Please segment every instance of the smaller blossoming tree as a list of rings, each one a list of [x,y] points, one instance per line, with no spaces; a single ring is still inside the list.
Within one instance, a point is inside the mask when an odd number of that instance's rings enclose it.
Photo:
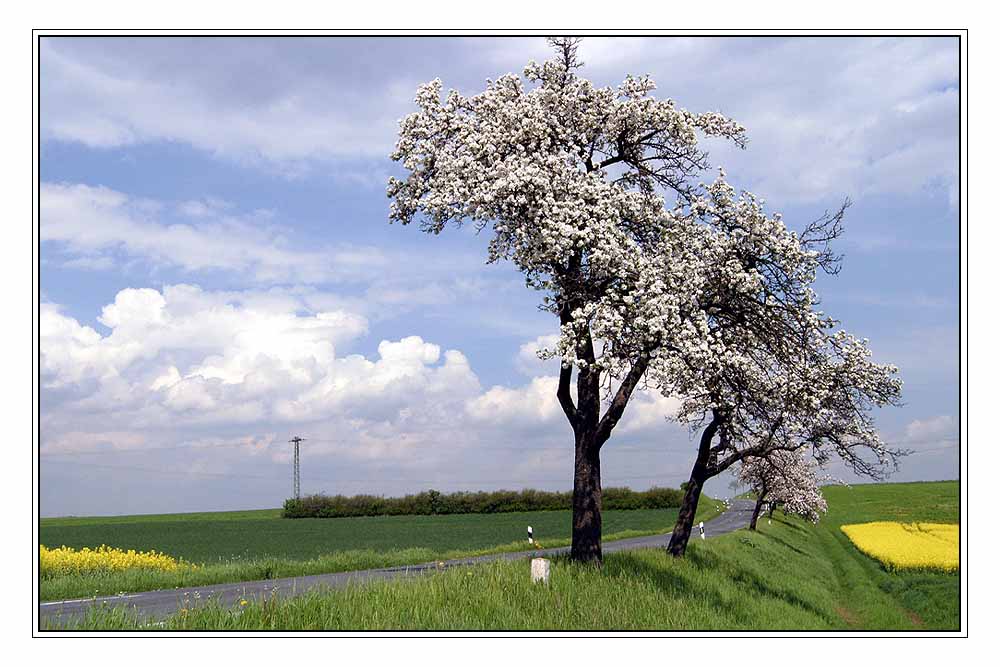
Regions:
[[[764,503],[768,503],[773,507],[781,505],[785,513],[801,516],[815,523],[819,521],[820,514],[827,512],[827,504],[819,488],[823,482],[834,481],[832,477],[818,475],[818,464],[803,451],[795,450],[776,450],[763,456],[746,458],[742,462],[737,477],[740,482],[748,486],[756,497],[756,501],[749,525],[750,530],[756,530],[757,521]]]

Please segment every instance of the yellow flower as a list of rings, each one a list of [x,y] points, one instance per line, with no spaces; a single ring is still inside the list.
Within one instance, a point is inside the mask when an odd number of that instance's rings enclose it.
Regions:
[[[244,599],[241,599],[239,602],[240,606],[246,606],[248,603],[248,601]]]
[[[959,568],[959,530],[956,524],[880,522],[846,525],[840,528],[859,550],[881,563],[889,570],[934,570],[955,573]]]
[[[85,547],[78,551],[65,545],[52,550],[40,544],[40,566],[42,579],[59,576],[109,573],[132,569],[141,569],[165,571],[176,571],[180,569],[196,569],[194,565],[153,550],[146,552],[138,552],[132,549],[126,551],[102,545],[95,549]]]

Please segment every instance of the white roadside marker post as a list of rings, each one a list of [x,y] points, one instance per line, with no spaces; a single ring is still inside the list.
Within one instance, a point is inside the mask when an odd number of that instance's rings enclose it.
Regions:
[[[701,539],[705,540],[704,523],[702,520],[698,525],[699,530]]]
[[[529,544],[533,544],[533,531],[531,526],[529,525],[527,531],[528,529],[528,540]]]

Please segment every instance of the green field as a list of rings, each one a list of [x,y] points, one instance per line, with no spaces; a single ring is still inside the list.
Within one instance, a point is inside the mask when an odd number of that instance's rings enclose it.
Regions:
[[[533,526],[536,538],[544,544],[570,538],[570,511],[487,514],[365,517],[326,519],[280,519],[275,509],[257,512],[217,513],[99,518],[49,519],[41,522],[40,541],[47,546],[93,547],[105,544],[125,549],[157,550],[198,564],[252,558],[308,559],[338,551],[359,550],[389,551],[412,548],[423,548],[442,553],[457,550],[480,550],[511,543],[526,543],[526,526]],[[672,527],[677,515],[677,509],[608,511],[603,515],[605,533],[612,534],[628,531],[655,531]]]
[[[776,513],[772,526],[762,519],[758,533],[743,530],[703,542],[694,540],[685,559],[674,560],[658,549],[608,555],[603,570],[555,559],[551,587],[530,584],[527,561],[496,563],[468,568],[458,568],[408,581],[379,583],[264,603],[252,602],[236,610],[210,607],[176,615],[158,629],[434,629],[443,630],[608,629],[629,630],[959,630],[959,576],[942,574],[890,574],[851,546],[839,529],[840,524],[879,519],[946,522],[958,522],[958,482],[929,483],[832,487],[825,490],[831,510],[818,526]],[[97,610],[82,624],[83,628],[137,628],[144,627],[124,611]]]
[[[41,580],[40,597],[47,600],[274,578],[410,564],[497,551],[527,549],[526,528],[531,524],[535,536],[545,547],[569,545],[571,518],[570,511],[424,516],[400,516],[323,519],[281,519],[279,509],[254,511],[117,517],[76,517],[41,520],[40,541],[48,547],[95,547],[101,544],[140,551],[153,549],[203,566],[197,571],[171,573],[153,572],[125,572],[104,576],[74,576]],[[679,510],[609,510],[603,514],[605,540],[670,531]],[[717,513],[715,501],[705,498],[698,518],[706,520]]]

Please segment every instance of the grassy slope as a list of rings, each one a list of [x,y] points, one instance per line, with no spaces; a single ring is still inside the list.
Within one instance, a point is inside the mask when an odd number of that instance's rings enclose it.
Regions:
[[[252,602],[236,610],[211,607],[176,615],[160,628],[224,629],[616,629],[883,630],[958,629],[959,579],[957,575],[891,575],[851,547],[838,528],[842,524],[878,519],[957,521],[958,484],[950,483],[877,485],[827,489],[831,512],[818,526],[776,515],[772,526],[762,520],[759,533],[741,531],[703,542],[694,540],[684,560],[673,560],[658,549],[609,555],[602,571],[556,559],[551,587],[530,585],[527,562],[500,563],[446,571],[415,580],[372,584],[263,604]],[[96,611],[82,626],[92,628],[141,627],[124,612]]]
[[[852,487],[828,487],[825,492],[830,508],[828,517],[816,532],[833,558],[844,603],[857,611],[857,622],[865,626],[888,627],[906,627],[898,625],[900,612],[917,628],[957,628],[959,620],[959,591],[960,579],[957,574],[911,573],[889,574],[880,565],[857,550],[839,529],[839,525],[880,520],[959,523],[959,490],[957,482],[926,482],[921,483],[864,485]],[[888,598],[897,601],[899,609],[890,604],[882,604]]]
[[[546,547],[569,545],[570,512],[539,512],[469,515],[379,517],[289,520],[260,514],[279,510],[260,511],[123,517],[54,519],[43,521],[40,540],[47,546],[69,545],[76,548],[106,544],[124,549],[157,550],[203,565],[199,570],[173,573],[125,572],[104,576],[62,577],[40,581],[41,600],[67,599],[158,589],[277,578],[411,564],[500,551],[524,551],[526,527],[532,524],[536,538]],[[672,527],[678,510],[605,511],[603,518],[606,540],[666,532]],[[704,496],[698,520],[706,520],[717,514],[718,502]]]

